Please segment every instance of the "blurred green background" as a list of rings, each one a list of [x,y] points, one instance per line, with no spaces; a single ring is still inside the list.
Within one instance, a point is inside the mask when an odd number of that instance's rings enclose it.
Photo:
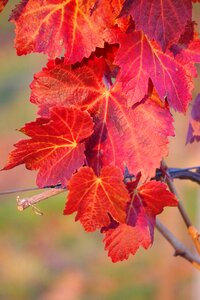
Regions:
[[[200,274],[189,263],[180,258],[174,258],[171,246],[156,231],[154,244],[149,251],[141,250],[127,261],[115,264],[111,262],[103,248],[102,237],[99,233],[86,234],[80,224],[74,222],[74,216],[62,216],[66,196],[62,194],[38,205],[39,209],[45,214],[41,217],[35,214],[31,208],[21,213],[16,210],[16,196],[23,198],[35,194],[35,192],[8,195],[0,197],[0,299],[5,300],[80,300],[96,300],[100,299],[111,300],[144,300],[165,300],[200,299]],[[18,58],[13,47],[14,31],[14,26],[7,22],[11,10],[17,2],[11,0],[0,17],[0,156],[0,167],[3,167],[13,144],[23,137],[16,129],[21,127],[24,123],[35,119],[36,113],[36,107],[29,103],[29,85],[32,80],[34,73],[39,71],[46,63],[46,56],[34,54]],[[170,149],[167,161],[171,167],[185,167],[199,165],[200,146],[197,144],[185,146],[185,141],[189,117],[176,114],[175,118],[176,138],[170,139]],[[35,172],[27,171],[23,165],[12,170],[0,172],[0,191],[9,189],[29,187],[35,186]],[[177,188],[194,223],[198,223],[200,229],[200,194],[197,187],[194,183],[176,181]],[[160,218],[189,248],[192,246],[184,226],[183,222],[176,209],[168,207]],[[196,4],[194,11],[194,18],[198,20],[200,13],[200,5]],[[196,86],[195,95],[200,87],[199,78],[195,80]]]

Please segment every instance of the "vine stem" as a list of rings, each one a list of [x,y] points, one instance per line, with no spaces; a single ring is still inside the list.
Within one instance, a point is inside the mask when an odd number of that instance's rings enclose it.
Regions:
[[[169,171],[168,173],[168,169],[167,165],[163,159],[162,164],[161,164],[165,171],[166,172],[165,181],[168,186],[170,191],[175,195],[178,201],[178,209],[181,215],[188,230],[188,233],[192,239],[197,250],[200,255],[200,235],[198,231],[194,225],[192,223],[185,209],[178,193],[173,182],[173,180],[171,177]]]
[[[157,219],[156,222],[156,227],[159,232],[164,236],[167,241],[171,244],[175,251],[174,256],[180,256],[187,260],[188,261],[195,267],[199,270],[200,270],[200,258],[198,258],[189,251],[166,227]]]
[[[156,227],[157,229],[163,236],[173,247],[175,251],[174,255],[176,256],[180,256],[187,260],[189,262],[195,267],[199,270],[200,270],[200,258],[198,258],[189,251],[172,233],[157,219],[156,222]],[[32,207],[34,212],[39,215],[43,215],[43,214],[35,205],[40,202],[48,199],[49,198],[59,194],[67,191],[66,188],[53,188],[49,189],[44,192],[33,196],[32,197],[20,199],[18,195],[17,200],[17,208],[19,211],[23,211],[28,208]]]
[[[0,196],[6,195],[9,194],[25,192],[30,191],[38,190],[41,188],[35,187],[32,187],[28,188],[23,188],[8,190],[0,192]]]
[[[22,211],[31,206],[34,209],[35,213],[42,214],[39,210],[40,209],[37,209],[35,205],[40,202],[54,196],[67,191],[63,188],[51,188],[51,189],[39,194],[32,196],[32,197],[20,199],[18,195],[17,200],[17,209],[20,211]]]
[[[168,171],[171,177],[177,179],[188,179],[195,182],[200,184],[200,166],[196,166],[198,167],[191,167],[182,169],[180,168],[168,168]],[[30,191],[38,190],[42,189],[60,187],[59,183],[58,185],[54,186],[47,186],[42,188],[36,187],[22,188],[18,189],[14,189],[2,191],[0,191],[0,196],[7,195],[7,194],[20,193]],[[156,174],[156,176],[151,179],[153,179],[160,180],[162,173],[161,171],[157,171]],[[196,170],[196,172],[192,172],[191,170]],[[130,175],[130,177],[132,176],[134,175]]]

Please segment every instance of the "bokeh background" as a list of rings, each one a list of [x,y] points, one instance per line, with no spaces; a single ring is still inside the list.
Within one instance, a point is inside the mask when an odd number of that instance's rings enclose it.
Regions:
[[[99,233],[85,233],[80,224],[74,222],[74,216],[63,216],[62,213],[66,198],[64,194],[41,203],[38,207],[44,214],[42,217],[35,214],[31,208],[19,213],[16,208],[16,195],[25,198],[41,191],[35,192],[18,193],[0,197],[0,299],[5,300],[96,300],[100,299],[111,300],[147,300],[178,300],[187,299],[196,300],[200,299],[200,274],[187,262],[183,258],[173,258],[173,250],[160,234],[156,231],[154,245],[147,251],[141,250],[127,261],[115,264],[111,262],[103,248],[102,237]],[[14,31],[14,26],[7,21],[11,10],[17,2],[10,0],[5,10],[0,16],[0,155],[0,169],[4,166],[9,152],[15,142],[24,136],[15,130],[21,127],[24,123],[36,119],[36,107],[29,103],[30,90],[29,85],[32,80],[34,73],[40,71],[47,61],[45,56],[34,54],[21,57],[17,56],[13,47]],[[200,144],[185,145],[188,122],[188,115],[175,114],[176,138],[170,138],[169,155],[166,162],[172,167],[184,167],[200,165]],[[0,172],[0,191],[17,188],[34,187],[36,173],[25,169],[23,165],[12,170]],[[186,181],[180,181],[176,180],[175,183],[187,210],[194,223],[200,227],[200,193],[196,184]],[[190,249],[192,245],[188,237],[183,221],[175,208],[169,208],[159,217]],[[194,9],[194,19],[198,20],[200,15],[200,4],[195,4]],[[200,88],[199,78],[195,82],[194,98]]]

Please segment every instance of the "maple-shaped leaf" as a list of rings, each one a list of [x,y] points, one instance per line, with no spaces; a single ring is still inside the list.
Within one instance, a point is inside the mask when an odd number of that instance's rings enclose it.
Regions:
[[[185,26],[189,20],[191,22],[192,14],[192,5],[191,0],[178,0],[174,1],[170,0],[161,1],[155,0],[147,0],[143,1],[139,0],[125,0],[123,8],[121,15],[130,14],[133,18],[135,22],[136,30],[143,30],[144,33],[147,34],[150,39],[155,39],[161,46],[163,50],[175,43],[179,40],[179,38],[184,31]]]
[[[39,187],[54,185],[60,183],[65,187],[67,181],[76,170],[83,165],[85,157],[84,153],[85,149],[85,145],[82,141],[91,135],[93,131],[93,123],[92,119],[87,112],[83,112],[75,108],[55,107],[50,110],[50,114],[49,118],[39,118],[34,122],[26,124],[20,131],[32,138],[31,139],[21,140],[14,146],[17,148],[10,153],[9,160],[4,169],[5,170],[10,169],[16,166],[24,163],[29,170],[39,170],[37,177],[37,183]]]
[[[11,16],[10,20],[16,24],[16,34],[15,45],[18,56],[32,52],[42,52],[48,55],[49,58],[54,58],[60,56],[64,48],[66,52],[65,57],[68,62],[73,63],[80,61],[85,57],[89,57],[91,53],[97,47],[103,47],[105,41],[110,42],[113,38],[109,30],[115,24],[115,20],[121,7],[121,1],[111,0],[113,1],[102,0],[98,1],[90,0],[60,0],[56,1],[48,0],[27,0],[15,8]],[[113,9],[114,3],[116,7]]]
[[[198,73],[195,65],[196,63],[200,63],[200,39],[198,38],[194,38],[194,39],[190,41],[190,42],[186,48],[181,45],[173,45],[170,50],[172,51],[175,56],[176,60],[184,67],[187,74],[191,77],[197,77],[198,75]]]
[[[194,34],[194,36],[192,40],[191,39],[186,48],[184,44],[181,44],[173,45],[170,49],[173,53],[177,60],[178,59],[180,62],[180,57],[185,60],[190,61],[193,63],[200,63],[200,40],[198,37],[198,35]]]
[[[144,34],[142,31],[137,31],[130,34],[123,34],[120,38],[120,47],[116,56],[115,63],[120,66],[121,70],[117,80],[123,84],[123,91],[128,96],[130,105],[131,105],[141,100],[148,92],[149,77],[152,80],[153,84],[157,91],[159,96],[164,101],[166,97],[171,107],[180,112],[185,112],[187,108],[188,104],[191,99],[191,91],[193,87],[192,80],[188,75],[181,64],[175,60],[173,55],[164,53],[155,42],[151,42]]]
[[[190,121],[187,135],[187,139],[186,142],[188,143],[192,143],[195,141],[200,141],[200,95],[199,93],[194,101],[191,113]]]
[[[168,137],[174,134],[172,125],[173,119],[168,108],[162,107],[150,99],[146,99],[138,106],[136,105],[133,109],[127,107],[127,100],[125,96],[122,92],[120,84],[116,84],[109,89],[104,83],[107,79],[107,75],[110,75],[105,64],[104,58],[94,58],[86,63],[77,68],[68,66],[65,61],[50,62],[45,70],[35,75],[35,79],[31,85],[32,91],[31,101],[39,105],[43,114],[51,105],[64,105],[66,106],[75,105],[81,109],[89,111],[95,118],[95,128],[93,136],[87,141],[86,153],[88,163],[98,172],[101,166],[110,164],[119,167],[123,172],[125,164],[134,173],[142,172],[144,178],[154,176],[155,168],[160,166],[160,161],[168,152],[167,147],[168,141]]]
[[[3,10],[8,1],[9,0],[0,0],[0,12]]]
[[[124,260],[128,258],[130,254],[134,255],[141,246],[146,249],[152,245],[154,234],[155,219],[157,214],[160,214],[163,210],[165,206],[177,206],[177,201],[172,193],[167,190],[167,186],[163,183],[155,181],[151,181],[142,185],[136,189],[134,183],[128,183],[128,188],[130,193],[131,199],[127,212],[126,224],[118,224],[112,221],[109,227],[103,229],[105,236],[104,241],[106,249],[113,262]]]
[[[105,237],[103,241],[105,245],[105,250],[108,251],[108,255],[112,260],[112,262],[116,262],[126,260],[128,259],[130,254],[135,255],[140,246],[146,249],[151,245],[153,241],[153,237],[150,230],[154,227],[154,222],[152,219],[152,224],[147,222],[143,209],[138,216],[138,223],[143,225],[142,226],[138,225],[137,223],[135,227],[125,224],[117,224],[116,228],[112,228],[108,229],[105,233]]]
[[[160,106],[156,103],[149,99],[144,100],[144,101],[132,108],[127,108],[123,103],[123,98],[119,98],[119,94],[113,94],[109,100],[108,112],[110,116],[107,120],[106,124],[107,130],[107,140],[98,148],[103,152],[102,159],[104,165],[110,163],[119,166],[123,170],[125,165],[134,175],[141,171],[144,179],[153,176],[155,168],[159,166],[161,158],[168,154],[168,150],[167,146],[168,142],[168,136],[173,135],[174,134],[173,125],[173,119],[168,109]]]
[[[88,104],[94,99],[96,102],[99,98],[103,98],[102,91],[104,87],[103,82],[103,78],[106,68],[106,64],[104,58],[94,58],[87,63],[77,68],[72,65],[68,65],[65,59],[57,59],[54,61],[49,61],[46,68],[45,68],[40,72],[34,75],[34,79],[30,86],[32,90],[30,101],[36,104],[40,107],[40,113],[45,114],[50,106],[61,105],[69,106],[72,104],[81,107],[82,109],[88,108]]]
[[[116,220],[122,223],[125,222],[126,212],[126,206],[129,199],[129,195],[123,182],[123,177],[121,172],[118,168],[111,166],[106,166],[102,168],[99,177],[95,174],[92,168],[88,167],[81,167],[77,173],[73,175],[68,184],[69,192],[64,214],[70,214],[77,211],[76,220],[80,220],[86,231],[93,231],[103,226],[107,226],[110,222],[109,213]]]

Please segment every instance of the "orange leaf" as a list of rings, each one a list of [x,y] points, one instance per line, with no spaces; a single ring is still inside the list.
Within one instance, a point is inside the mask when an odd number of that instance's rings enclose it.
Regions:
[[[72,177],[68,185],[69,192],[64,214],[70,214],[77,211],[76,220],[80,220],[86,231],[93,231],[103,226],[107,226],[110,222],[109,213],[116,220],[120,222],[125,222],[126,212],[126,206],[129,199],[129,195],[123,182],[123,177],[121,171],[115,167],[107,166],[102,168],[100,175],[96,176],[92,168],[87,167],[83,167],[74,175]]]
[[[19,141],[15,146],[17,148],[10,153],[9,160],[4,170],[10,169],[16,166],[24,163],[28,169],[33,170],[40,169],[37,178],[37,183],[39,187],[43,187],[47,185],[54,185],[60,183],[64,186],[66,186],[66,182],[76,170],[83,165],[85,156],[84,155],[85,146],[83,140],[92,134],[93,130],[93,124],[92,119],[87,112],[83,112],[75,108],[54,107],[50,111],[50,118],[39,118],[34,122],[28,123],[20,131],[31,137],[31,139]]]
[[[126,224],[119,224],[116,228],[110,229],[105,233],[105,237],[103,241],[105,244],[105,248],[108,252],[108,256],[112,259],[112,262],[116,262],[121,261],[128,259],[130,254],[135,255],[135,254],[139,248],[144,242],[144,248],[147,248],[146,249],[150,246],[152,241],[150,233],[147,229],[145,233],[140,227],[133,227]]]

